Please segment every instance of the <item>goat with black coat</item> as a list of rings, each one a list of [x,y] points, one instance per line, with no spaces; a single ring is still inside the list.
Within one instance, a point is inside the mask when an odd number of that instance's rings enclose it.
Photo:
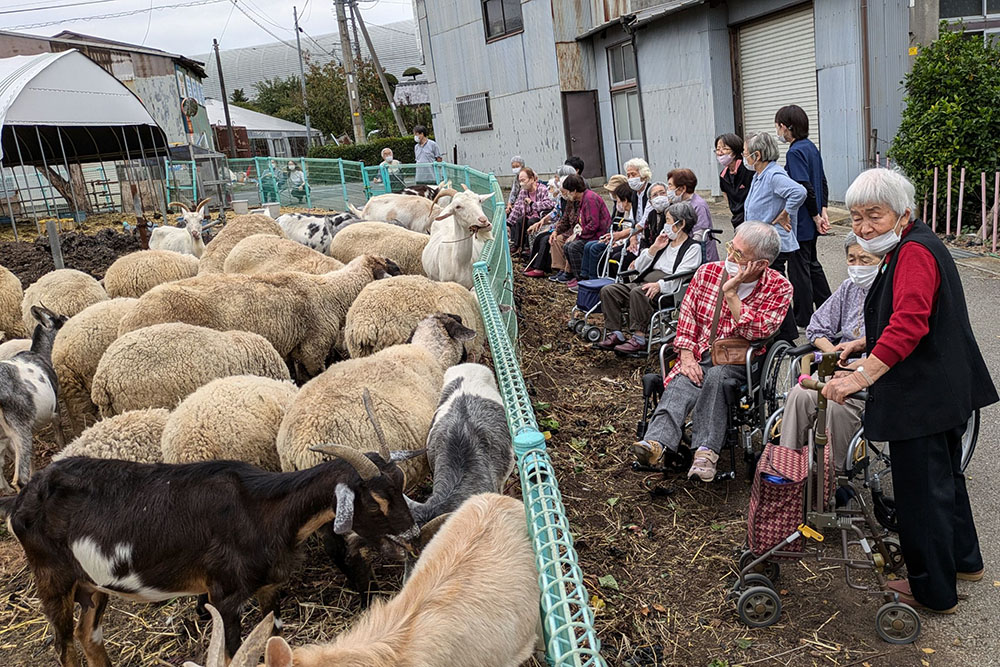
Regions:
[[[21,543],[33,573],[43,610],[53,629],[57,654],[63,667],[80,665],[73,644],[74,634],[81,643],[90,665],[110,666],[100,624],[109,593],[137,601],[159,601],[183,595],[206,594],[225,622],[227,656],[231,657],[240,645],[240,605],[255,594],[264,613],[275,613],[275,629],[280,628],[278,588],[291,576],[299,546],[314,531],[332,520],[337,534],[354,531],[372,542],[391,534],[412,541],[418,533],[402,494],[404,479],[392,455],[366,454],[334,445],[319,445],[317,449],[340,457],[303,471],[271,474],[243,462],[217,461],[178,465],[137,463],[76,457],[54,462],[35,476],[17,497],[0,500],[0,516],[9,515],[8,526]],[[73,632],[74,601],[82,606],[80,618]]]

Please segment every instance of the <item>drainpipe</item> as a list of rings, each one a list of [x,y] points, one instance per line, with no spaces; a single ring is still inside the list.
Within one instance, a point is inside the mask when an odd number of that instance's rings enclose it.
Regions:
[[[637,46],[636,41],[636,34],[632,24],[635,20],[635,15],[627,17],[624,16],[619,19],[623,28],[629,34],[633,52],[633,57],[635,61],[637,97],[644,158],[648,163],[649,157],[643,99],[640,76],[640,71]]]
[[[865,143],[865,169],[871,164],[872,154],[872,141],[871,94],[868,28],[868,0],[860,0],[859,13],[861,37],[862,93],[863,119]]]

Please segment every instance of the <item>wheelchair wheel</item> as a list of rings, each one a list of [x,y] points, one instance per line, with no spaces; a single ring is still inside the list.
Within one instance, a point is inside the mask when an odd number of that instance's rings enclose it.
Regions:
[[[586,340],[591,343],[598,343],[602,338],[602,330],[596,326],[589,326],[584,329],[582,334],[585,339]]]
[[[781,601],[779,595],[772,588],[764,586],[753,586],[742,593],[737,603],[737,610],[740,620],[749,627],[766,627],[774,624],[780,619],[781,611]]]
[[[884,547],[885,555],[887,555],[885,566],[886,571],[893,573],[898,572],[905,564],[902,554],[900,545],[898,540],[894,538],[885,538],[882,542]]]
[[[578,318],[573,317],[568,320],[567,325],[568,330],[575,332],[577,324],[581,322]]]
[[[914,642],[920,634],[921,624],[919,616],[911,606],[900,602],[889,602],[880,607],[876,614],[876,632],[885,641],[892,644],[909,644]]]
[[[978,438],[980,426],[980,411],[977,409],[970,418],[965,432],[961,440],[962,449],[960,469],[964,472],[970,462],[976,446]]]
[[[790,365],[795,361],[787,352],[792,347],[787,341],[776,341],[767,352],[764,363],[760,391],[767,415],[773,414],[778,408],[782,406],[786,395],[792,389]]]

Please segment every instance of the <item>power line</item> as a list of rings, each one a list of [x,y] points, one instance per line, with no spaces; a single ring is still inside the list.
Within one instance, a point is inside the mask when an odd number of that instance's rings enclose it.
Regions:
[[[248,0],[244,0],[244,3],[251,12],[259,18],[264,21],[279,29],[291,32],[294,32],[294,30],[279,24],[269,17],[264,11]]]
[[[237,0],[231,0],[233,4],[243,15],[249,19],[256,25],[277,40],[289,48],[296,49],[296,47],[275,34],[271,30],[261,23],[252,15],[243,9],[243,7],[238,4]],[[212,0],[215,1],[226,1],[224,0]]]
[[[120,0],[87,0],[70,4],[39,6],[0,11],[0,15],[4,15],[31,12],[48,10],[53,9],[62,9],[72,7],[89,5],[102,4]]]
[[[230,9],[227,19],[219,38],[219,42],[221,42],[225,34],[235,9],[235,3]]]
[[[194,1],[169,5],[157,6],[150,8],[146,8],[109,14],[70,18],[64,18],[60,20],[12,26],[5,28],[9,30],[28,29],[64,24],[72,22],[98,20],[131,16],[148,12],[179,8],[185,8],[226,2],[228,0],[194,0]]]
[[[144,36],[139,46],[144,46],[148,36],[151,25],[152,14],[153,0],[150,0],[150,11],[147,18],[147,26],[145,30]]]

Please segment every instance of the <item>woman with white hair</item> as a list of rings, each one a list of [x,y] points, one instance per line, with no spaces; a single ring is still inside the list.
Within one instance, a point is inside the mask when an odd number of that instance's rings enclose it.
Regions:
[[[865,337],[844,346],[841,363],[866,351],[868,356],[844,367],[854,372],[829,381],[822,394],[842,405],[851,394],[864,389],[868,394],[864,418],[866,438],[889,442],[900,543],[909,579],[888,582],[903,602],[941,613],[953,613],[957,605],[956,578],[978,582],[985,572],[961,464],[961,439],[973,411],[999,399],[972,331],[959,273],[947,248],[924,223],[914,218],[914,187],[904,176],[891,170],[874,168],[863,172],[848,188],[845,198],[860,245],[868,252],[886,255],[865,301]]]
[[[652,176],[651,170],[647,162],[640,158],[632,158],[624,164],[628,184],[632,191],[631,208],[634,220],[644,220],[648,209],[650,200],[649,193],[649,186]]]
[[[514,176],[513,182],[506,206],[506,214],[509,215],[517,200],[521,189],[521,185],[518,178],[521,170],[525,165],[524,160],[520,155],[515,155],[510,159],[511,170]]]

